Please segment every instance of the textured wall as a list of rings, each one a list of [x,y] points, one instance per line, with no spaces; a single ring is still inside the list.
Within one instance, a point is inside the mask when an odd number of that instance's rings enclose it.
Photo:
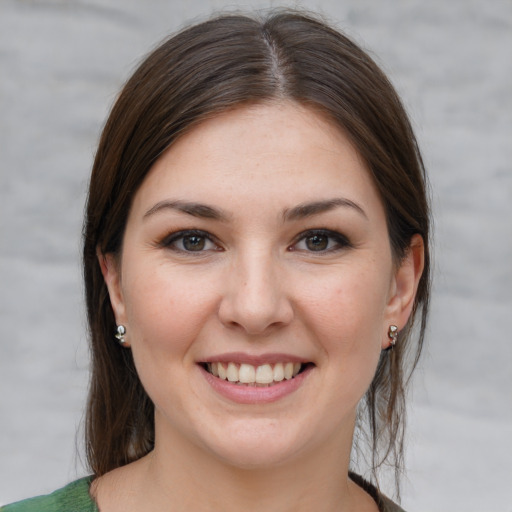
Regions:
[[[412,511],[453,511],[510,510],[510,483],[512,479],[512,119],[512,1],[424,0],[320,0],[279,5],[301,5],[324,13],[375,54],[396,85],[411,113],[431,177],[436,223],[436,277],[428,350],[416,381],[411,419],[408,466],[403,505]],[[100,129],[116,93],[139,57],[169,32],[198,17],[233,4],[204,0],[172,1],[99,0],[0,0],[0,503],[51,490],[84,471],[75,453],[75,432],[81,420],[87,380],[87,367],[79,260],[80,230],[86,185]],[[277,2],[238,2],[237,7],[269,7]]]

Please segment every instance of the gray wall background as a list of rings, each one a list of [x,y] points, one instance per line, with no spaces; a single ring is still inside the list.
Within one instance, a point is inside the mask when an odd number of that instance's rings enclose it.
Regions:
[[[324,13],[372,52],[398,88],[412,117],[431,177],[436,225],[435,285],[427,351],[415,381],[410,419],[408,465],[402,506],[411,511],[511,511],[512,449],[512,0],[429,0],[324,0],[299,2],[190,0],[183,2],[164,0],[0,0],[0,504],[51,490],[86,472],[76,454],[75,433],[81,422],[86,390],[88,365],[79,258],[81,220],[88,177],[99,132],[117,92],[139,58],[166,34],[217,9],[301,6]]]

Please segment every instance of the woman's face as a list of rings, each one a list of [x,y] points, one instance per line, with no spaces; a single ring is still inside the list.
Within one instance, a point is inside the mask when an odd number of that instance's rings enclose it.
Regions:
[[[407,262],[398,271],[393,263],[383,206],[364,164],[346,136],[315,111],[290,103],[242,107],[206,121],[182,137],[157,161],[136,194],[127,223],[120,261],[108,255],[102,262],[117,322],[125,325],[138,374],[156,409],[156,449],[167,444],[208,454],[239,467],[263,467],[283,463],[309,453],[338,449],[351,441],[357,404],[372,381],[381,350],[389,345],[387,333],[390,324],[404,325],[415,288]]]

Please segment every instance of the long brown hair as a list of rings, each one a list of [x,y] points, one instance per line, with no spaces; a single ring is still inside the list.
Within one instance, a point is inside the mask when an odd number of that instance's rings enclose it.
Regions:
[[[402,464],[406,384],[421,354],[428,308],[430,281],[429,258],[429,213],[423,164],[410,123],[398,97],[389,81],[369,56],[348,38],[314,17],[288,11],[271,14],[262,20],[239,15],[222,16],[191,27],[166,40],[144,60],[123,88],[104,127],[93,167],[84,226],[84,274],[92,356],[92,370],[86,420],[86,446],[89,465],[96,476],[146,455],[154,446],[154,408],[138,378],[130,351],[121,348],[114,340],[115,321],[97,258],[97,252],[119,254],[132,199],[153,164],[179,136],[205,119],[242,104],[287,99],[314,108],[326,115],[348,135],[366,163],[385,207],[391,247],[397,264],[404,257],[414,234],[421,234],[425,245],[425,269],[420,281],[412,315],[395,348],[382,354],[375,377],[364,399],[362,431],[371,454],[370,469],[374,471],[385,462],[399,471]]]

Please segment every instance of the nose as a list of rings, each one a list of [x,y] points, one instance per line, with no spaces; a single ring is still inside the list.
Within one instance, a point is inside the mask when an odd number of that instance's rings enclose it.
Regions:
[[[292,304],[286,292],[286,279],[278,263],[272,255],[263,253],[263,251],[247,251],[253,253],[239,255],[233,262],[225,283],[225,289],[218,312],[221,322],[227,327],[240,329],[251,335],[264,335],[274,330],[287,325],[291,322],[294,314]]]

